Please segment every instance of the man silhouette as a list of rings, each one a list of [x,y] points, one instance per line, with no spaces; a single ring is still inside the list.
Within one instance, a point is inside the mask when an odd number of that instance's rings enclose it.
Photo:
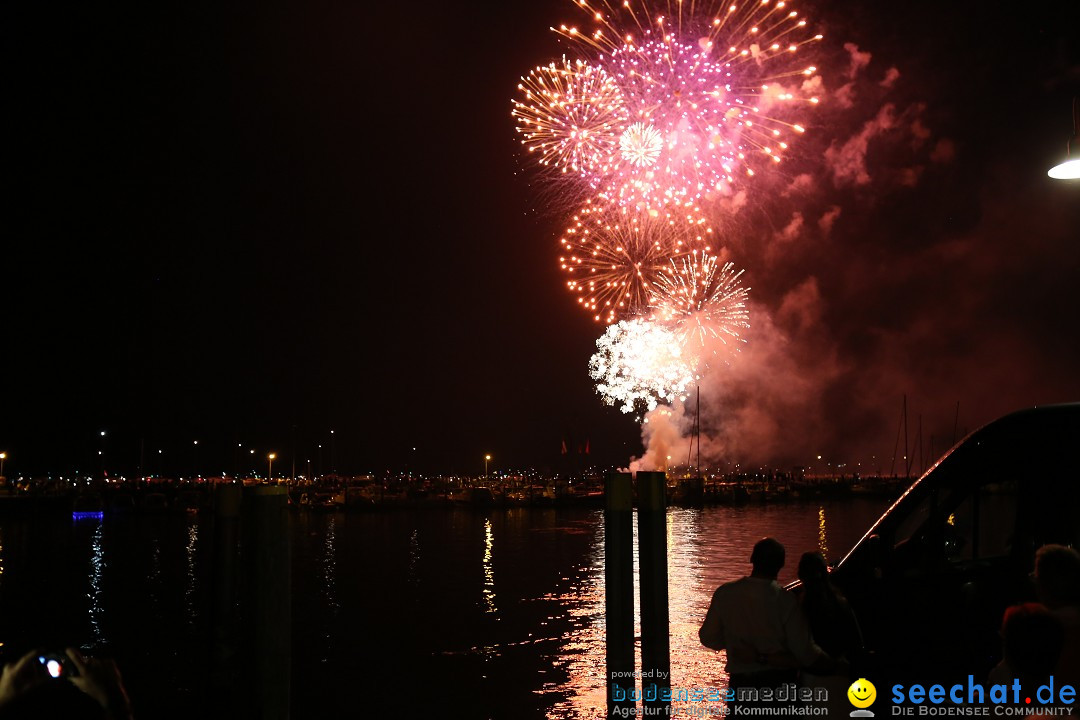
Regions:
[[[739,688],[777,688],[796,681],[798,668],[803,667],[830,673],[836,665],[814,642],[796,597],[779,586],[776,581],[779,572],[785,563],[785,550],[782,544],[773,538],[764,538],[755,544],[750,559],[752,571],[749,576],[721,585],[715,592],[699,633],[702,644],[712,649],[727,651],[726,667],[730,677],[729,688],[733,690],[737,700]]]

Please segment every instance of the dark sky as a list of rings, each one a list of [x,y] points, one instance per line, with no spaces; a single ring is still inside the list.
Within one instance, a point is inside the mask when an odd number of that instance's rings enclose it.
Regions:
[[[143,3],[126,6],[25,4],[4,10],[8,198],[0,272],[0,449],[9,451],[8,474],[99,470],[98,449],[114,472],[134,470],[143,444],[148,471],[234,471],[237,446],[290,459],[309,459],[347,471],[398,469],[480,472],[486,451],[499,467],[557,467],[562,439],[588,440],[595,463],[623,463],[642,449],[638,422],[602,405],[585,371],[600,327],[577,311],[556,270],[557,238],[570,212],[549,197],[521,153],[508,110],[520,74],[565,52],[547,26],[578,18],[573,3]],[[1080,91],[1077,3],[828,3],[806,5],[823,30],[824,107],[791,165],[713,207],[729,255],[746,269],[758,319],[740,363],[702,392],[715,454],[750,462],[793,463],[816,448],[839,460],[892,450],[903,393],[928,428],[952,428],[957,401],[964,428],[1033,402],[1080,400],[1080,187],[1047,180],[1045,169],[1062,157],[1070,129],[1070,98]]]

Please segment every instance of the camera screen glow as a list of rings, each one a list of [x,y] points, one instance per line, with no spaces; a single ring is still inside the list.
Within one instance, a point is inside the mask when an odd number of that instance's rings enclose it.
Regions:
[[[43,657],[39,657],[39,662],[45,665],[46,670],[52,678],[60,678],[63,668],[61,662],[55,659]]]

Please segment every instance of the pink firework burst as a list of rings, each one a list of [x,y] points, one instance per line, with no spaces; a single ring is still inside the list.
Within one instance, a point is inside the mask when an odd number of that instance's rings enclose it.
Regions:
[[[584,174],[606,200],[645,208],[701,202],[729,192],[740,179],[780,163],[792,140],[805,130],[800,116],[818,100],[814,93],[816,67],[804,57],[806,47],[822,37],[810,31],[806,20],[786,1],[753,0],[726,5],[696,7],[680,2],[674,15],[669,17],[644,4],[596,8],[585,2],[578,2],[598,26],[589,35],[564,25],[556,31],[582,48],[616,82],[629,117],[612,158]]]

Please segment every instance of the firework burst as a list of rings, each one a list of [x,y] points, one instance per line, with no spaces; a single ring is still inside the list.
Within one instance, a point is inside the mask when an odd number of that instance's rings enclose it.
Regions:
[[[694,358],[686,354],[678,337],[663,324],[642,318],[612,324],[597,341],[598,350],[590,359],[590,376],[597,381],[597,390],[606,405],[617,405],[623,413],[655,409],[659,402],[672,402],[680,398],[685,399],[685,392],[696,380]]]
[[[557,167],[563,172],[606,174],[609,170],[629,115],[620,90],[612,77],[600,67],[578,60],[571,62],[564,57],[561,62],[535,68],[517,86],[525,99],[514,101],[512,115],[517,121],[517,130],[522,136],[522,144],[531,152],[538,152],[540,165]]]
[[[606,159],[577,164],[591,187],[610,200],[647,209],[670,204],[697,203],[729,192],[738,179],[779,163],[793,138],[804,130],[799,118],[805,108],[818,102],[807,80],[817,72],[805,57],[805,47],[820,39],[787,0],[745,0],[722,6],[675,3],[672,16],[628,0],[617,8],[606,3],[600,9],[582,0],[576,3],[590,15],[597,27],[589,33],[564,25],[555,30],[588,55],[590,64],[604,69],[618,91],[629,120],[606,125],[603,145],[613,151]],[[534,93],[520,113],[544,114]],[[610,132],[617,128],[620,134],[612,145]],[[604,105],[601,92],[592,103]]]
[[[745,342],[740,333],[749,327],[749,315],[746,303],[749,290],[739,285],[743,270],[735,271],[732,262],[720,264],[716,255],[693,253],[670,261],[668,267],[659,276],[654,286],[654,296],[656,317],[674,328],[688,352],[694,352],[690,347],[697,346],[698,352],[707,347],[707,341],[713,337],[725,345]]]
[[[662,150],[663,144],[663,138],[659,131],[650,125],[641,122],[630,125],[621,137],[619,143],[623,160],[638,168],[645,168],[654,165]]]
[[[567,229],[560,241],[562,249],[559,261],[562,270],[568,274],[567,286],[577,297],[578,303],[599,321],[609,324],[617,320],[647,313],[653,304],[654,285],[669,263],[694,251],[708,252],[713,231],[694,207],[685,207],[672,210],[641,212],[614,204],[590,201],[573,217],[573,225]]]
[[[747,293],[731,263],[721,264],[712,250],[713,232],[699,208],[730,193],[741,180],[780,163],[792,140],[805,130],[800,115],[818,100],[812,93],[820,85],[805,50],[819,39],[788,0],[729,0],[729,4],[678,0],[659,12],[643,0],[597,0],[574,0],[596,26],[584,32],[564,25],[555,30],[579,55],[536,68],[522,79],[512,112],[523,144],[542,166],[560,171],[560,189],[573,198],[589,197],[561,237],[560,266],[579,305],[607,327],[590,362],[590,372],[604,401],[628,413],[679,400],[722,345],[737,348],[748,324]]]

